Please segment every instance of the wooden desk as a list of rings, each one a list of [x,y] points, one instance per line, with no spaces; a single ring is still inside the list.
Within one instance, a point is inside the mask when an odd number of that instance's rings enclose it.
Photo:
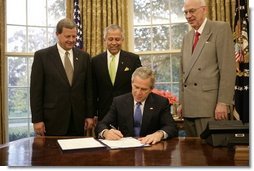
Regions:
[[[243,166],[249,166],[249,161],[234,161],[234,151],[225,147],[221,148],[215,148],[205,143],[200,138],[176,138],[161,142],[150,147],[138,148],[133,148],[117,150],[111,150],[107,148],[89,149],[66,151],[62,151],[57,143],[58,137],[38,137],[34,138],[28,138],[15,141],[1,146],[0,151],[0,165],[13,166],[236,166],[234,165]]]

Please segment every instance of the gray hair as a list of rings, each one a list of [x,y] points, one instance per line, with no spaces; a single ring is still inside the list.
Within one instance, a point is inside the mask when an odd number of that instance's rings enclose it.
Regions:
[[[77,27],[76,23],[72,20],[68,18],[63,18],[65,19],[62,19],[57,23],[56,30],[57,33],[61,34],[63,30],[63,28],[74,29],[72,28],[77,28]]]
[[[150,88],[152,89],[154,88],[155,80],[155,76],[153,71],[151,71],[153,70],[147,67],[140,67],[138,68],[133,72],[131,80],[132,80],[133,83],[135,77],[137,76],[141,78],[142,79],[146,79],[150,78],[151,84]]]
[[[104,29],[103,35],[104,41],[106,39],[107,35],[107,33],[111,30],[119,30],[121,33],[122,39],[124,39],[124,34],[122,29],[119,25],[113,24],[110,25]]]

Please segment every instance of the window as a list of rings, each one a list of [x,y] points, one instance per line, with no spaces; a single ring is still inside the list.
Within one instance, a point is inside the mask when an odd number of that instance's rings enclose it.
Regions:
[[[183,13],[182,9],[184,0],[133,0],[134,13],[133,18],[133,36],[134,34],[133,46],[134,52],[140,55],[143,66],[148,66],[152,68],[155,72],[156,76],[156,83],[155,88],[171,92],[178,97],[179,89],[179,80],[180,76],[179,71],[180,63],[180,59],[179,55],[183,37],[188,31],[189,28]]]
[[[65,0],[7,0],[7,10],[6,21],[7,25],[6,42],[7,74],[7,97],[8,129],[9,141],[31,136],[33,136],[33,127],[31,122],[30,99],[29,90],[30,92],[30,77],[31,67],[33,60],[33,53],[37,50],[47,47],[56,43],[55,34],[55,25],[60,19],[65,17]]]

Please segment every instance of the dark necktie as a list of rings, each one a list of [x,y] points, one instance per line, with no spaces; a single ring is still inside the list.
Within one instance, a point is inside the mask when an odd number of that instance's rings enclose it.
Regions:
[[[142,116],[141,107],[140,108],[141,103],[139,101],[138,103],[137,101],[136,106],[134,113],[134,132],[136,137],[139,137],[140,136],[140,132],[142,120]]]
[[[65,70],[67,77],[69,81],[70,85],[72,85],[73,73],[73,68],[71,64],[71,62],[69,58],[69,52],[66,51],[65,54],[64,62]]]
[[[199,39],[200,33],[196,31],[194,38],[194,44],[193,42],[192,52],[193,52]]]

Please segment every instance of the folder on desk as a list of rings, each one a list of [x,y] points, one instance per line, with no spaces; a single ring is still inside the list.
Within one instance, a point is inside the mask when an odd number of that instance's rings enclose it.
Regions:
[[[131,137],[125,137],[118,140],[111,140],[99,139],[99,141],[100,141],[111,149],[127,148],[131,148],[140,147],[151,146],[148,144],[142,144],[138,139]]]
[[[87,138],[81,138],[65,139],[61,139],[57,140],[57,141],[60,146],[62,150],[69,150],[80,149],[97,148],[105,147],[105,145],[104,145],[95,139],[91,137]]]

